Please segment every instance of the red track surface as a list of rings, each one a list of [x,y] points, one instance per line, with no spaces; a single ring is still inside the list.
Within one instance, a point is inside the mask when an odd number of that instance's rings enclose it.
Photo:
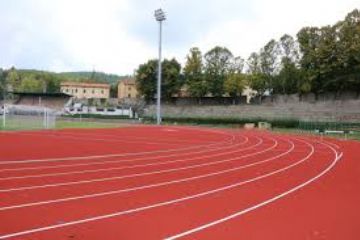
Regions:
[[[23,132],[0,132],[0,239],[107,239],[252,239],[289,240],[305,239],[360,240],[359,218],[360,214],[360,194],[358,188],[360,184],[360,144],[356,142],[344,142],[299,136],[277,135],[265,132],[251,131],[219,130],[178,127],[131,127],[118,129]]]

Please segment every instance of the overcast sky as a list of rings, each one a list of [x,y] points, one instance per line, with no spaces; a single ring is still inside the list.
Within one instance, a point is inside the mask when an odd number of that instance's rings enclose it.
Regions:
[[[157,56],[158,26],[153,17],[153,11],[160,6],[166,11],[168,18],[164,25],[164,57],[169,58],[175,57],[183,64],[187,53],[191,47],[198,46],[204,53],[216,45],[226,46],[237,56],[248,57],[251,52],[257,51],[272,38],[279,39],[285,32],[294,35],[304,26],[320,26],[334,23],[344,18],[347,13],[360,6],[360,0],[198,0],[0,0],[0,67],[7,68],[11,67],[57,71],[68,71],[93,70],[121,74],[132,74],[139,64]]]

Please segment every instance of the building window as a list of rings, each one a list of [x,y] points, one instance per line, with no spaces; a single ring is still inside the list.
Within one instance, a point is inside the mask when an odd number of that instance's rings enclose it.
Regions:
[[[84,88],[83,93],[86,93],[86,89],[85,90]]]
[[[129,86],[128,91],[131,91],[131,87],[130,88]]]
[[[92,94],[95,94],[95,90],[92,90]]]
[[[78,89],[75,89],[75,93],[78,93]]]
[[[128,94],[128,98],[131,98],[131,94]]]
[[[104,94],[104,90],[101,90],[101,93]]]

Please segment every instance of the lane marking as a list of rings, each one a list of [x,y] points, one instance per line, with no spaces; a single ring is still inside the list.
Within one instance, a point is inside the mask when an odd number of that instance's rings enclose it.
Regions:
[[[222,223],[230,220],[262,207],[274,202],[291,194],[303,188],[308,185],[317,180],[327,173],[332,170],[337,163],[342,157],[344,153],[339,153],[330,145],[327,146],[332,149],[335,153],[335,158],[329,166],[319,174],[305,182],[293,188],[274,197],[250,207],[226,217],[203,225],[181,233],[165,238],[165,240],[173,240],[181,238],[203,230]]]
[[[14,168],[0,169],[0,173],[5,172],[13,172],[27,170],[37,170],[50,169],[63,168],[70,167],[85,166],[102,165],[106,165],[109,163],[115,163],[130,162],[144,159],[145,160],[149,159],[149,157],[143,157],[141,158],[132,159],[128,160],[120,159],[108,161],[94,162],[87,163],[71,164],[61,164],[46,166],[48,165],[38,167],[34,167]],[[189,152],[165,155],[150,157],[150,159],[160,159],[175,156],[181,156],[201,153],[205,153],[219,150],[224,149],[232,148],[234,147],[243,145],[249,142],[249,138],[246,136],[240,136],[244,138],[244,141],[232,145],[224,146],[212,147],[211,150],[206,149],[206,150],[197,151],[193,152]]]
[[[19,132],[5,132],[12,135],[38,136],[43,137],[45,136],[61,138],[72,138],[79,139],[94,140],[94,138],[88,139],[90,138],[80,138],[83,136],[96,136],[94,137],[103,136],[107,138],[103,139],[97,139],[104,141],[112,141],[116,142],[116,140],[122,142],[137,143],[141,143],[138,141],[132,141],[132,139],[124,140],[121,138],[116,138],[116,135],[102,134],[87,134],[76,132],[76,134],[71,132],[61,131],[57,130],[53,131]],[[210,133],[214,133],[222,135],[229,136],[228,132],[217,130],[211,129],[213,130],[207,129],[186,127],[182,127],[175,131],[182,130],[189,130]],[[165,142],[161,142],[153,143],[157,139],[153,139],[137,137],[131,137],[134,139],[148,140],[144,143],[157,144],[161,144]],[[200,144],[198,143],[189,142],[183,141],[175,140],[175,142],[183,143],[196,144]],[[174,139],[170,139],[164,144],[166,144],[170,141],[174,142]],[[160,129],[160,130],[176,128],[165,127],[167,128],[161,127],[165,129]],[[217,143],[215,142],[203,142],[206,144]],[[149,127],[145,127],[143,128],[153,129]],[[113,137],[110,139],[107,137]],[[46,135],[43,134],[46,133]]]
[[[257,146],[257,144],[245,148],[241,148],[236,150],[214,154],[204,155],[199,157],[187,158],[184,160],[176,160],[157,162],[153,163],[141,164],[130,166],[126,166],[107,168],[98,169],[92,170],[72,171],[51,173],[47,174],[27,175],[11,177],[6,177],[0,178],[0,181],[19,179],[38,178],[44,177],[59,176],[80,174],[93,173],[110,171],[117,170],[132,169],[141,167],[152,166],[163,165],[180,162],[185,162],[208,158],[213,157],[242,152],[253,148]],[[164,156],[154,157],[150,160],[168,158],[173,156],[177,157],[184,156],[201,153],[207,153],[215,151],[224,150],[230,148],[234,148],[243,144],[241,142],[240,144],[236,144],[225,147],[214,148],[211,150],[204,150],[196,152],[190,152],[182,154],[173,154]],[[104,165],[107,163],[120,163],[118,164],[124,163],[131,162],[129,163],[142,161],[150,159],[148,157],[139,158],[128,160],[119,160],[107,161],[95,164],[95,165]],[[90,166],[94,164],[83,164],[82,166]],[[259,142],[260,146],[263,142],[261,138]],[[74,166],[73,164],[69,166]]]
[[[196,180],[209,177],[220,175],[240,170],[259,165],[269,162],[284,156],[288,154],[294,150],[295,146],[292,141],[287,140],[291,146],[287,151],[275,156],[266,159],[261,161],[259,161],[249,164],[244,165],[237,167],[224,170],[196,176],[187,178],[153,184],[140,186],[131,188],[115,190],[106,192],[85,195],[79,196],[60,199],[56,199],[45,201],[35,202],[17,205],[8,206],[4,207],[0,207],[0,211],[10,210],[15,209],[29,207],[44,205],[56,203],[65,202],[76,200],[92,198],[123,193],[158,187],[170,185],[185,182]]]
[[[228,143],[229,140],[232,144],[235,139],[235,135],[231,134],[228,135],[231,136],[231,139],[223,142],[212,144],[202,145],[190,146],[192,147],[179,148],[163,150],[149,151],[140,152],[126,153],[113,154],[97,155],[84,156],[74,157],[66,157],[52,158],[38,159],[20,160],[4,161],[0,161],[0,165],[10,164],[25,164],[29,163],[46,162],[69,161],[76,160],[81,160],[98,159],[114,157],[133,156],[144,155],[148,155],[156,153],[163,153],[174,152],[183,151],[200,148],[205,147],[210,147],[214,145],[219,145]]]
[[[67,164],[54,165],[46,166],[34,167],[16,168],[12,168],[4,169],[0,170],[0,173],[5,172],[16,172],[26,170],[36,170],[53,169],[69,167],[86,166],[102,165],[106,165],[110,163],[119,163],[135,162],[145,160],[150,160],[166,158],[170,157],[185,156],[195,154],[212,152],[224,149],[228,149],[238,147],[245,144],[249,142],[249,138],[245,136],[245,141],[223,147],[213,147],[209,151],[207,147],[205,150],[181,153],[177,153],[157,156],[151,157],[144,157],[132,159],[120,159],[108,161],[94,162],[89,163]]]
[[[172,205],[176,203],[184,202],[190,200],[200,198],[209,195],[228,190],[253,182],[275,175],[285,171],[294,167],[300,164],[308,159],[313,155],[314,151],[314,146],[310,145],[312,150],[306,157],[299,161],[295,163],[283,168],[267,174],[258,176],[258,177],[219,188],[193,195],[188,196],[159,203],[142,207],[136,208],[131,209],[110,214],[102,215],[94,217],[58,224],[50,225],[45,227],[41,227],[27,230],[19,232],[12,233],[0,236],[0,239],[4,239],[12,237],[16,237],[31,234],[50,230],[70,226],[101,220],[107,219],[120,216],[126,215],[160,207]]]
[[[275,148],[279,144],[274,138],[274,145],[264,150],[234,158],[226,160],[216,161],[214,162],[201,164],[178,168],[162,170],[160,171],[147,172],[138,174],[134,174],[122,176],[113,177],[105,178],[101,178],[88,180],[68,182],[62,183],[50,184],[42,185],[38,185],[23,187],[4,189],[0,189],[0,193],[4,193],[16,191],[20,191],[46,188],[64,186],[77,185],[87,183],[101,182],[129,178],[144,176],[159,174],[164,173],[174,172],[184,170],[192,169],[201,167],[214,165],[245,158],[250,156],[254,156],[262,153],[270,151]]]
[[[153,140],[159,141],[159,139],[147,138],[145,137],[133,136],[129,139],[124,139],[124,134],[120,139],[118,134],[90,133],[81,131],[81,132],[78,131],[48,130],[47,131],[15,132],[7,132],[13,135],[30,135],[43,137],[44,136],[52,136],[61,138],[63,136],[86,137],[101,137],[112,138],[112,140],[134,140],[132,139],[138,140],[155,141]],[[209,129],[189,127],[184,127],[178,128],[166,126],[156,130],[163,131],[167,129],[174,130],[174,131],[187,130],[210,133],[214,133],[222,135],[228,136],[228,131],[225,131],[217,129]],[[190,143],[194,144],[194,142],[182,141],[177,139],[167,138],[161,138],[159,143],[171,141],[175,142],[184,143]],[[148,129],[153,129],[152,127],[146,126],[141,127]],[[118,132],[123,133],[123,130]],[[204,142],[207,143],[213,143],[211,142]],[[50,132],[53,135],[49,135]],[[122,128],[122,130],[126,128]]]
[[[116,138],[112,139],[106,138],[97,138],[91,137],[93,138],[88,138],[80,136],[78,136],[66,133],[61,133],[63,134],[46,134],[47,137],[59,138],[66,139],[84,140],[91,141],[110,142],[131,143],[139,144],[158,145],[180,145],[186,143],[191,144],[191,142],[187,142],[183,141],[184,142],[178,141],[174,141],[178,143],[163,142],[159,142],[159,141],[154,142],[153,139],[149,139],[149,141],[139,141],[128,139],[124,139]],[[18,135],[33,136],[43,137],[43,134],[37,133],[17,133]],[[192,144],[198,144],[193,142]],[[209,143],[213,143],[215,142],[211,142]],[[209,142],[205,143],[208,144]]]

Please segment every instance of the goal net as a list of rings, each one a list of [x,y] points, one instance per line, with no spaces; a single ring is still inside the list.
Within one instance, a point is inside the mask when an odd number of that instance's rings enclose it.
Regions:
[[[50,129],[55,127],[56,121],[56,111],[48,108],[42,107],[33,106],[17,105],[5,105],[2,112],[2,125],[3,129],[15,130],[20,129]]]

